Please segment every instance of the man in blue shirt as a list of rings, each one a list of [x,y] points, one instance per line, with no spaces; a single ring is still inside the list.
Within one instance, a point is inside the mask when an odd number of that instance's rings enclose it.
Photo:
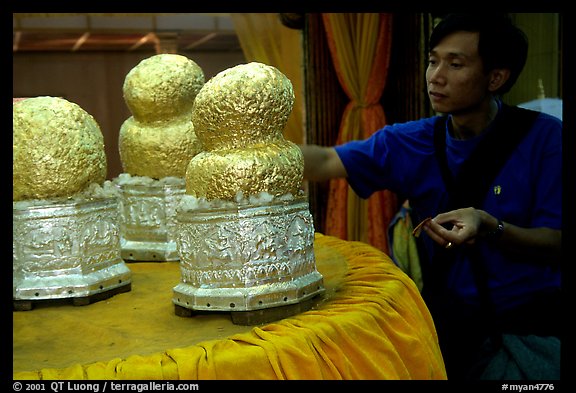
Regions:
[[[474,378],[503,378],[552,379],[559,377],[560,309],[559,305],[562,208],[562,121],[551,116],[535,113],[527,122],[500,99],[515,83],[525,64],[528,45],[524,34],[504,16],[454,14],[446,17],[436,26],[430,38],[430,51],[426,79],[429,97],[433,110],[444,115],[383,127],[366,140],[354,141],[333,147],[301,145],[305,163],[304,177],[312,182],[345,177],[354,191],[365,199],[378,190],[388,189],[409,200],[414,222],[431,217],[423,227],[424,233],[419,239],[424,283],[422,294],[428,305],[436,325],[449,379]],[[476,177],[482,177],[484,167],[496,170],[481,190],[474,190]],[[523,128],[506,155],[500,151],[515,127]],[[539,366],[532,356],[534,347],[546,355]],[[455,203],[454,195],[471,188],[473,193]],[[518,354],[516,359],[503,360],[503,352]],[[499,156],[504,159],[495,168],[493,160]]]

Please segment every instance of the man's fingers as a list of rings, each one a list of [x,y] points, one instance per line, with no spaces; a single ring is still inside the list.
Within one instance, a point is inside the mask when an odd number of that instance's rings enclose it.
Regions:
[[[420,234],[424,225],[432,219],[433,218],[429,217],[420,222],[414,229],[412,233],[414,235],[412,236],[418,237]]]

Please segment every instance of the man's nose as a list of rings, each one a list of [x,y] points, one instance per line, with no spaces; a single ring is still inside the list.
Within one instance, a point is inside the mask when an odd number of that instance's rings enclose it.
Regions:
[[[428,82],[434,84],[441,84],[445,82],[445,77],[444,68],[441,64],[436,67],[428,69]]]

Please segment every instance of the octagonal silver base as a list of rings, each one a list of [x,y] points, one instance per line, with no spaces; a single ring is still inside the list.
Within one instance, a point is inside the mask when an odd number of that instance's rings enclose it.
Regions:
[[[37,203],[19,202],[13,203],[13,300],[38,300],[72,298],[83,298],[109,291],[115,291],[121,287],[128,287],[131,283],[131,272],[121,258],[118,218],[118,201],[116,197],[69,200],[62,199],[41,201]]]
[[[214,311],[247,311],[295,304],[320,294],[324,292],[323,277],[316,269],[314,250],[314,228],[306,197],[260,203],[240,203],[233,206],[214,208],[179,209],[177,214],[178,228],[177,240],[180,257],[181,282],[173,288],[173,304],[193,310]]]
[[[122,258],[127,261],[154,261],[158,262],[179,260],[175,237],[176,222],[175,217],[176,207],[185,190],[185,183],[183,179],[181,183],[167,184],[159,180],[150,180],[147,184],[117,183],[120,193],[120,226]]]

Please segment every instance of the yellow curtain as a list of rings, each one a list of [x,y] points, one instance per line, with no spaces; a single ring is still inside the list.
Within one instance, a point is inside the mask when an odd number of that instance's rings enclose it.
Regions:
[[[337,143],[343,143],[351,140],[364,139],[386,124],[386,117],[380,102],[380,98],[384,89],[388,70],[391,42],[392,15],[377,13],[328,13],[323,15],[329,47],[340,84],[350,99],[342,117]],[[354,240],[366,242],[385,252],[389,252],[387,237],[387,228],[398,207],[396,195],[388,191],[377,192],[367,200],[363,200],[350,190],[345,180],[340,179],[331,181],[326,226],[326,234],[349,240]]]
[[[292,82],[295,95],[294,107],[284,130],[284,138],[300,145],[305,142],[303,118],[304,104],[303,81],[303,64],[302,31],[289,28],[283,25],[278,14],[274,13],[231,13],[232,20],[247,62],[255,61],[276,67]]]

